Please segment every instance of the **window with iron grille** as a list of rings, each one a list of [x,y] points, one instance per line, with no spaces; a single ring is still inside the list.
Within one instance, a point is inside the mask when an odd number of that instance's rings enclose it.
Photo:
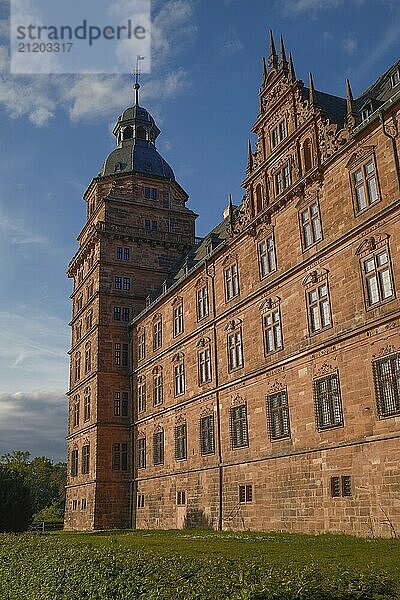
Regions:
[[[186,491],[178,491],[177,494],[177,505],[185,505],[186,503]]]
[[[74,398],[74,405],[73,420],[73,424],[74,428],[79,426],[80,406],[80,398],[77,394]]]
[[[375,392],[377,404],[377,411],[380,418],[389,417],[400,414],[400,353],[396,353],[380,359],[373,362],[373,370],[375,385]]]
[[[267,411],[269,423],[270,440],[276,440],[290,437],[289,409],[288,405],[287,390],[282,390],[282,391],[267,396]]]
[[[175,440],[175,456],[176,460],[183,460],[187,459],[187,427],[186,423],[175,426],[174,434]]]
[[[232,407],[230,410],[230,418],[231,440],[232,448],[248,447],[248,435],[247,412],[247,408],[245,404],[238,406]]]
[[[251,503],[253,500],[253,487],[250,483],[246,485],[240,485],[239,488],[239,503]]]
[[[258,244],[259,258],[259,263],[261,279],[265,277],[276,270],[276,258],[274,240],[272,235],[265,240]]]
[[[282,332],[280,314],[279,308],[278,308],[268,313],[263,316],[263,327],[264,347],[266,355],[277,351],[283,348]]]
[[[143,437],[142,438],[138,438],[137,442],[138,446],[137,445],[138,451],[138,468],[142,469],[146,468],[146,439],[147,438]]]
[[[137,496],[137,508],[144,508],[145,506],[145,495],[143,494],[138,493]]]
[[[138,413],[140,413],[146,411],[147,405],[146,381],[142,381],[138,383],[138,393],[137,397],[138,401]]]
[[[91,414],[91,391],[90,387],[86,387],[84,391],[84,420],[85,422],[90,420]]]
[[[184,363],[182,359],[179,363],[174,366],[174,370],[175,392],[175,396],[177,396],[185,393],[185,372]]]
[[[89,472],[89,468],[90,450],[90,446],[89,444],[85,444],[82,448],[82,474],[88,474]]]
[[[376,252],[363,261],[363,276],[367,307],[374,307],[378,305],[394,298],[394,289],[392,279],[390,258],[388,249],[386,249]]]
[[[208,289],[207,285],[197,291],[197,312],[198,320],[201,320],[209,315],[209,308]]]
[[[331,476],[331,497],[352,497],[352,477],[349,475],[343,475],[341,476]]]
[[[153,380],[153,405],[155,406],[163,404],[163,377],[162,372],[158,372],[154,375]]]
[[[375,165],[374,160],[371,158],[356,169],[352,174],[352,180],[354,195],[356,203],[355,209],[357,213],[361,212],[368,208],[379,200],[379,194],[377,182]]]
[[[128,467],[128,443],[117,443],[113,445],[113,470],[118,471],[127,471]]]
[[[173,329],[174,337],[175,337],[180,334],[183,333],[184,328],[183,315],[183,305],[181,304],[178,306],[174,307],[173,312]]]
[[[214,416],[213,414],[202,417],[200,420],[200,445],[201,455],[215,454],[215,445],[214,422]]]
[[[301,237],[304,251],[322,239],[322,230],[320,212],[318,202],[314,201],[305,209],[300,212]]]
[[[318,429],[326,429],[334,427],[343,426],[343,416],[339,382],[339,378],[337,373],[314,380],[313,382],[317,422]]]
[[[153,438],[153,465],[159,465],[164,464],[164,431],[162,430],[154,433]]]
[[[156,350],[162,347],[162,321],[163,320],[159,319],[153,323],[153,349]]]
[[[142,331],[139,336],[138,343],[138,360],[142,360],[145,358],[146,354],[146,342],[145,331]]]
[[[320,285],[310,290],[308,290],[306,295],[309,319],[310,334],[312,334],[332,326],[328,285],[326,281]]]
[[[228,349],[228,365],[229,371],[243,367],[243,357],[242,336],[241,329],[240,329],[228,335],[227,341]]]
[[[237,263],[233,263],[232,265],[225,269],[224,273],[225,287],[225,293],[226,301],[230,301],[233,298],[239,295],[239,287],[238,268]]]
[[[78,449],[73,449],[71,452],[71,476],[75,478],[78,474]]]
[[[198,354],[198,359],[199,381],[200,385],[204,384],[212,380],[211,359],[211,351],[209,347],[202,349]]]

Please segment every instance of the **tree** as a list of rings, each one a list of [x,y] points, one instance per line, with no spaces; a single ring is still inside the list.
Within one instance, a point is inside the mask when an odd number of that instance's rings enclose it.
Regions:
[[[33,512],[32,500],[29,487],[21,474],[4,465],[0,465],[0,532],[18,532],[25,531],[29,526],[32,520]]]

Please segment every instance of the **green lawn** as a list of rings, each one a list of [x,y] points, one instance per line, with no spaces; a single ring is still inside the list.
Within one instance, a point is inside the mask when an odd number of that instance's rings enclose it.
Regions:
[[[308,565],[312,563],[324,569],[334,565],[347,568],[364,569],[371,567],[388,572],[400,582],[400,539],[368,539],[339,535],[322,535],[318,536],[280,533],[246,532],[242,533],[216,532],[204,530],[187,530],[153,531],[130,531],[79,533],[59,532],[54,534],[70,544],[112,548],[117,547],[166,555],[174,554],[196,558],[220,557],[235,560],[265,559],[269,564],[283,566],[287,564]]]

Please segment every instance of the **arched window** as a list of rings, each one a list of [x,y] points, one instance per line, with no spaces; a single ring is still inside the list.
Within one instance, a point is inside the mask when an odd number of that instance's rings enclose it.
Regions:
[[[85,373],[86,373],[90,372],[91,368],[91,344],[89,341],[85,346]]]
[[[147,133],[145,128],[143,127],[138,127],[136,133],[136,137],[140,139],[147,139]]]
[[[76,381],[80,379],[81,358],[81,356],[80,352],[77,352],[75,356],[75,379]]]
[[[313,164],[312,157],[312,152],[311,143],[309,139],[306,139],[303,145],[304,172],[305,170],[305,172],[309,171],[312,167],[312,162]]]
[[[130,125],[123,130],[123,140],[133,139],[133,129]]]
[[[257,214],[262,211],[263,207],[263,194],[261,184],[258,184],[256,188],[256,196],[255,209],[255,213]]]

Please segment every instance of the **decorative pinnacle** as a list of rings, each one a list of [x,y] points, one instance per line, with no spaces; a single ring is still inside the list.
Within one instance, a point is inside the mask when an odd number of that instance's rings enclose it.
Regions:
[[[253,156],[251,142],[249,139],[248,144],[248,156],[247,171],[250,172],[252,171],[253,167]]]
[[[349,79],[346,79],[346,94],[347,112],[347,116],[346,120],[349,127],[354,127],[356,121],[356,117],[353,96],[352,91]]]
[[[315,101],[315,92],[313,78],[311,73],[309,73],[309,105],[312,106],[314,105]]]
[[[268,60],[268,65],[270,68],[274,68],[276,71],[278,64],[278,57],[275,48],[273,33],[271,29],[270,31],[270,52]]]
[[[279,64],[279,68],[282,69],[286,69],[287,67],[287,62],[284,44],[283,38],[282,34],[280,37],[280,49]]]
[[[264,82],[267,76],[267,69],[266,60],[264,56],[262,59],[262,68],[263,76],[263,80]]]
[[[143,57],[139,55],[137,55],[136,62],[136,69],[134,73],[135,79],[135,83],[133,87],[135,91],[134,102],[134,106],[139,106],[139,92],[140,88],[139,77],[141,74],[139,66],[139,62],[143,60],[147,57]]]
[[[293,62],[292,55],[293,54],[289,53],[289,79],[291,83],[294,83],[296,80],[296,78],[294,66]]]

